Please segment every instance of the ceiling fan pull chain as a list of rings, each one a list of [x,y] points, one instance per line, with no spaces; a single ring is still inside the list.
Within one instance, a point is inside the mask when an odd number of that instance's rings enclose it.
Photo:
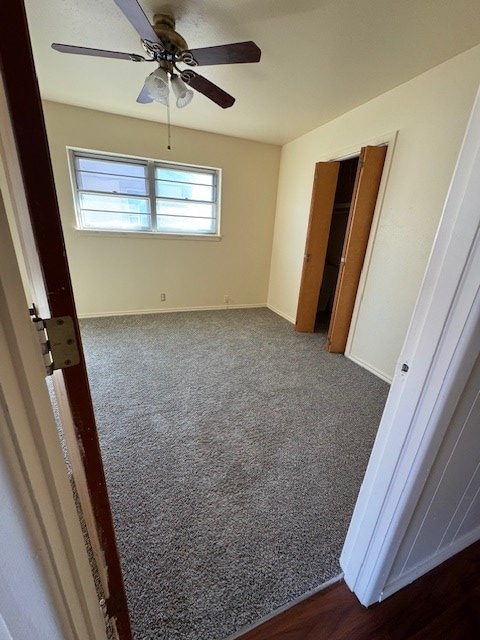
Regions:
[[[168,101],[167,106],[167,146],[168,150],[171,150],[171,135],[170,114],[170,104]]]

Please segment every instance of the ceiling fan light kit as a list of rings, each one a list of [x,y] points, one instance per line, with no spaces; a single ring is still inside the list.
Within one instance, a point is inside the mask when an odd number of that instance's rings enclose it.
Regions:
[[[221,107],[228,108],[234,104],[235,98],[191,68],[183,69],[177,65],[183,64],[189,67],[224,64],[252,63],[260,61],[261,51],[255,43],[250,41],[195,49],[189,49],[187,43],[182,36],[175,31],[175,19],[169,14],[154,14],[152,26],[136,0],[113,0],[140,36],[143,49],[148,57],[133,53],[127,53],[53,43],[52,48],[63,53],[68,53],[128,60],[135,62],[157,62],[158,68],[147,77],[143,88],[137,98],[138,103],[144,104],[156,101],[168,107],[169,101],[170,85],[175,96],[177,108],[182,108],[191,102],[193,95],[193,89],[201,93]]]
[[[161,67],[159,67],[147,77],[144,85],[152,99],[159,102],[163,102],[169,96],[169,81],[167,72]]]
[[[177,75],[173,74],[171,77],[171,85],[176,98],[176,105],[178,108],[182,108],[189,104],[193,98],[193,91],[187,87],[181,78]]]

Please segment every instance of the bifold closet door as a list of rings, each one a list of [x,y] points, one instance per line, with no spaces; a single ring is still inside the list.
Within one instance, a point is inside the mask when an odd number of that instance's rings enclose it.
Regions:
[[[387,147],[372,147],[362,147],[358,168],[341,261],[328,335],[328,351],[335,353],[344,353],[346,345],[368,242],[386,154]]]
[[[323,276],[327,248],[340,163],[336,162],[320,162],[316,164],[315,171],[309,220],[306,241],[295,329],[299,332],[314,332],[315,326],[318,302]]]

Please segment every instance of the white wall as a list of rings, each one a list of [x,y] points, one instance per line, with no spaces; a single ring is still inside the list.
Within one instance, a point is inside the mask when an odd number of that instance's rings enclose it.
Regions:
[[[476,47],[286,145],[282,150],[268,300],[269,306],[293,321],[296,313],[315,162],[335,158],[384,135],[399,130],[380,214],[376,237],[367,274],[363,298],[358,307],[358,319],[351,343],[351,357],[391,380],[413,309],[467,121],[480,80],[480,47]]]
[[[277,187],[280,147],[176,127],[172,128],[172,151],[166,149],[166,130],[165,125],[49,102],[43,105],[77,308],[80,315],[223,306],[224,295],[229,294],[231,305],[259,305],[266,303]],[[128,237],[116,235],[79,233],[76,229],[66,150],[67,145],[90,149],[222,168],[223,173],[222,196],[222,237],[221,241],[168,239],[156,237]],[[161,292],[166,292],[167,302],[160,302]]]

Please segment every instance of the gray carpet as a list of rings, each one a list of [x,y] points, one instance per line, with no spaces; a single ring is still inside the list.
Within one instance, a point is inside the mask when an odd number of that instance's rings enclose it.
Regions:
[[[81,323],[104,463],[136,640],[220,640],[338,574],[340,552],[387,395],[388,385],[342,356],[325,352],[325,335],[296,334],[290,324],[265,308],[90,319]]]

